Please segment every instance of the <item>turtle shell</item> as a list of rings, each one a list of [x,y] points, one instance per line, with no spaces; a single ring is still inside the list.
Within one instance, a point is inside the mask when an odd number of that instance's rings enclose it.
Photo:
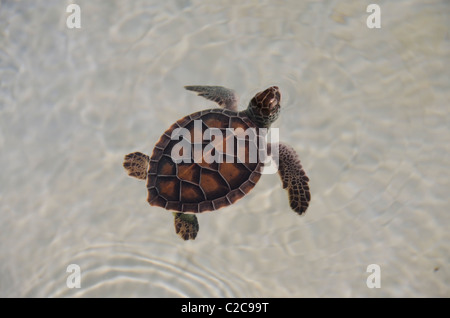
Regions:
[[[210,109],[191,114],[177,121],[161,136],[154,149],[150,161],[147,179],[148,199],[150,205],[163,207],[168,210],[191,213],[199,213],[216,210],[232,204],[247,194],[255,185],[261,176],[262,164],[258,153],[257,160],[250,156],[251,150],[265,148],[265,139],[261,136],[260,131],[244,112],[238,112],[222,109]],[[190,145],[180,150],[180,155],[184,155],[187,160],[177,163],[173,158],[172,153],[174,146],[180,142],[184,138],[185,145]],[[203,138],[205,131],[209,128],[218,128],[215,133],[222,134],[222,138]],[[188,137],[180,137],[172,139],[175,128],[185,128],[189,133]],[[205,154],[209,152],[210,156],[214,153],[215,159],[222,158],[218,160],[205,160]],[[253,134],[242,135],[248,128],[252,128]],[[233,145],[231,152],[227,142]],[[183,154],[186,149],[191,150],[189,156],[189,151]]]

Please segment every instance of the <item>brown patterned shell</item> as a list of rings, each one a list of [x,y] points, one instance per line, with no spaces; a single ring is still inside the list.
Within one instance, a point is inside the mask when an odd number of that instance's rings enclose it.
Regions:
[[[163,207],[168,210],[182,212],[199,213],[216,210],[232,204],[244,196],[255,186],[261,175],[262,165],[259,161],[251,163],[248,156],[251,142],[256,146],[256,139],[262,137],[247,138],[244,151],[247,158],[242,163],[235,159],[230,162],[225,159],[221,162],[208,163],[204,160],[194,162],[194,137],[190,141],[192,147],[190,163],[175,163],[171,158],[172,149],[179,139],[171,139],[172,131],[177,128],[186,128],[194,136],[194,120],[201,120],[202,135],[207,128],[219,128],[223,135],[223,144],[214,146],[216,151],[225,145],[226,128],[241,128],[245,130],[249,128],[255,128],[256,133],[259,134],[259,130],[248,118],[244,112],[238,112],[222,109],[210,109],[191,114],[177,121],[161,136],[153,151],[150,161],[147,181],[148,195],[147,199],[150,205]],[[202,154],[206,145],[212,141],[202,141]],[[235,148],[239,147],[236,141],[239,137],[233,135]]]

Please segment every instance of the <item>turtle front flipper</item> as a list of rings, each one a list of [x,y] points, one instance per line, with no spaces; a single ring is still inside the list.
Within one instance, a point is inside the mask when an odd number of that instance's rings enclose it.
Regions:
[[[196,237],[199,230],[199,224],[196,215],[192,214],[177,213],[173,212],[174,220],[175,230],[178,235],[184,240],[190,240],[188,239],[194,240]]]
[[[309,179],[306,175],[303,169],[297,154],[291,146],[281,143],[279,145],[279,163],[278,172],[281,178],[283,184],[283,188],[288,191],[289,200],[291,208],[300,215],[306,212],[310,201],[310,192],[308,183]]]
[[[198,95],[210,100],[214,101],[226,109],[234,111],[237,111],[238,103],[238,97],[234,91],[230,89],[224,87],[218,86],[185,86],[185,89],[199,93]]]
[[[147,176],[147,172],[149,164],[149,156],[146,155],[140,152],[135,152],[129,154],[125,156],[123,166],[128,174],[129,176],[137,178],[137,179],[146,180]]]

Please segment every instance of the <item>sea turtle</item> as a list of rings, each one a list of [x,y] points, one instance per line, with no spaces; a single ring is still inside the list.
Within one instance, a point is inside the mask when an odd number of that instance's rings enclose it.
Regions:
[[[292,147],[283,143],[267,144],[263,132],[277,119],[280,112],[281,95],[278,86],[273,86],[256,94],[251,100],[247,109],[242,111],[237,110],[238,98],[234,91],[220,86],[185,86],[185,88],[219,104],[220,108],[209,109],[193,113],[180,119],[164,132],[155,146],[151,157],[139,152],[131,153],[125,156],[123,165],[128,175],[143,180],[147,180],[148,198],[150,205],[163,207],[174,212],[176,233],[184,240],[195,239],[199,228],[196,213],[213,211],[232,204],[244,196],[253,188],[260,178],[263,166],[262,160],[249,160],[252,150],[267,150],[275,155],[274,147],[278,147],[278,157],[273,161],[278,162],[278,172],[282,181],[282,185],[288,192],[290,207],[300,215],[305,213],[310,201],[309,180],[301,166],[299,158]],[[228,145],[232,148],[229,152]]]

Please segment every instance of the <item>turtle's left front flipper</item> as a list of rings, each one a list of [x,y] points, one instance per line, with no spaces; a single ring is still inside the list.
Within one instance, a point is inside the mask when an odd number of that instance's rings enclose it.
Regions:
[[[286,144],[280,143],[279,146],[279,163],[278,172],[281,178],[283,184],[283,188],[288,191],[289,200],[291,208],[300,215],[306,212],[310,201],[310,191],[308,183],[309,179],[306,175],[303,169],[298,156],[294,149],[290,146]],[[278,145],[276,143],[270,146],[273,147]]]
[[[185,86],[185,89],[199,93],[198,95],[210,100],[214,101],[224,108],[233,111],[237,111],[238,105],[238,97],[236,93],[232,90],[221,86]]]

